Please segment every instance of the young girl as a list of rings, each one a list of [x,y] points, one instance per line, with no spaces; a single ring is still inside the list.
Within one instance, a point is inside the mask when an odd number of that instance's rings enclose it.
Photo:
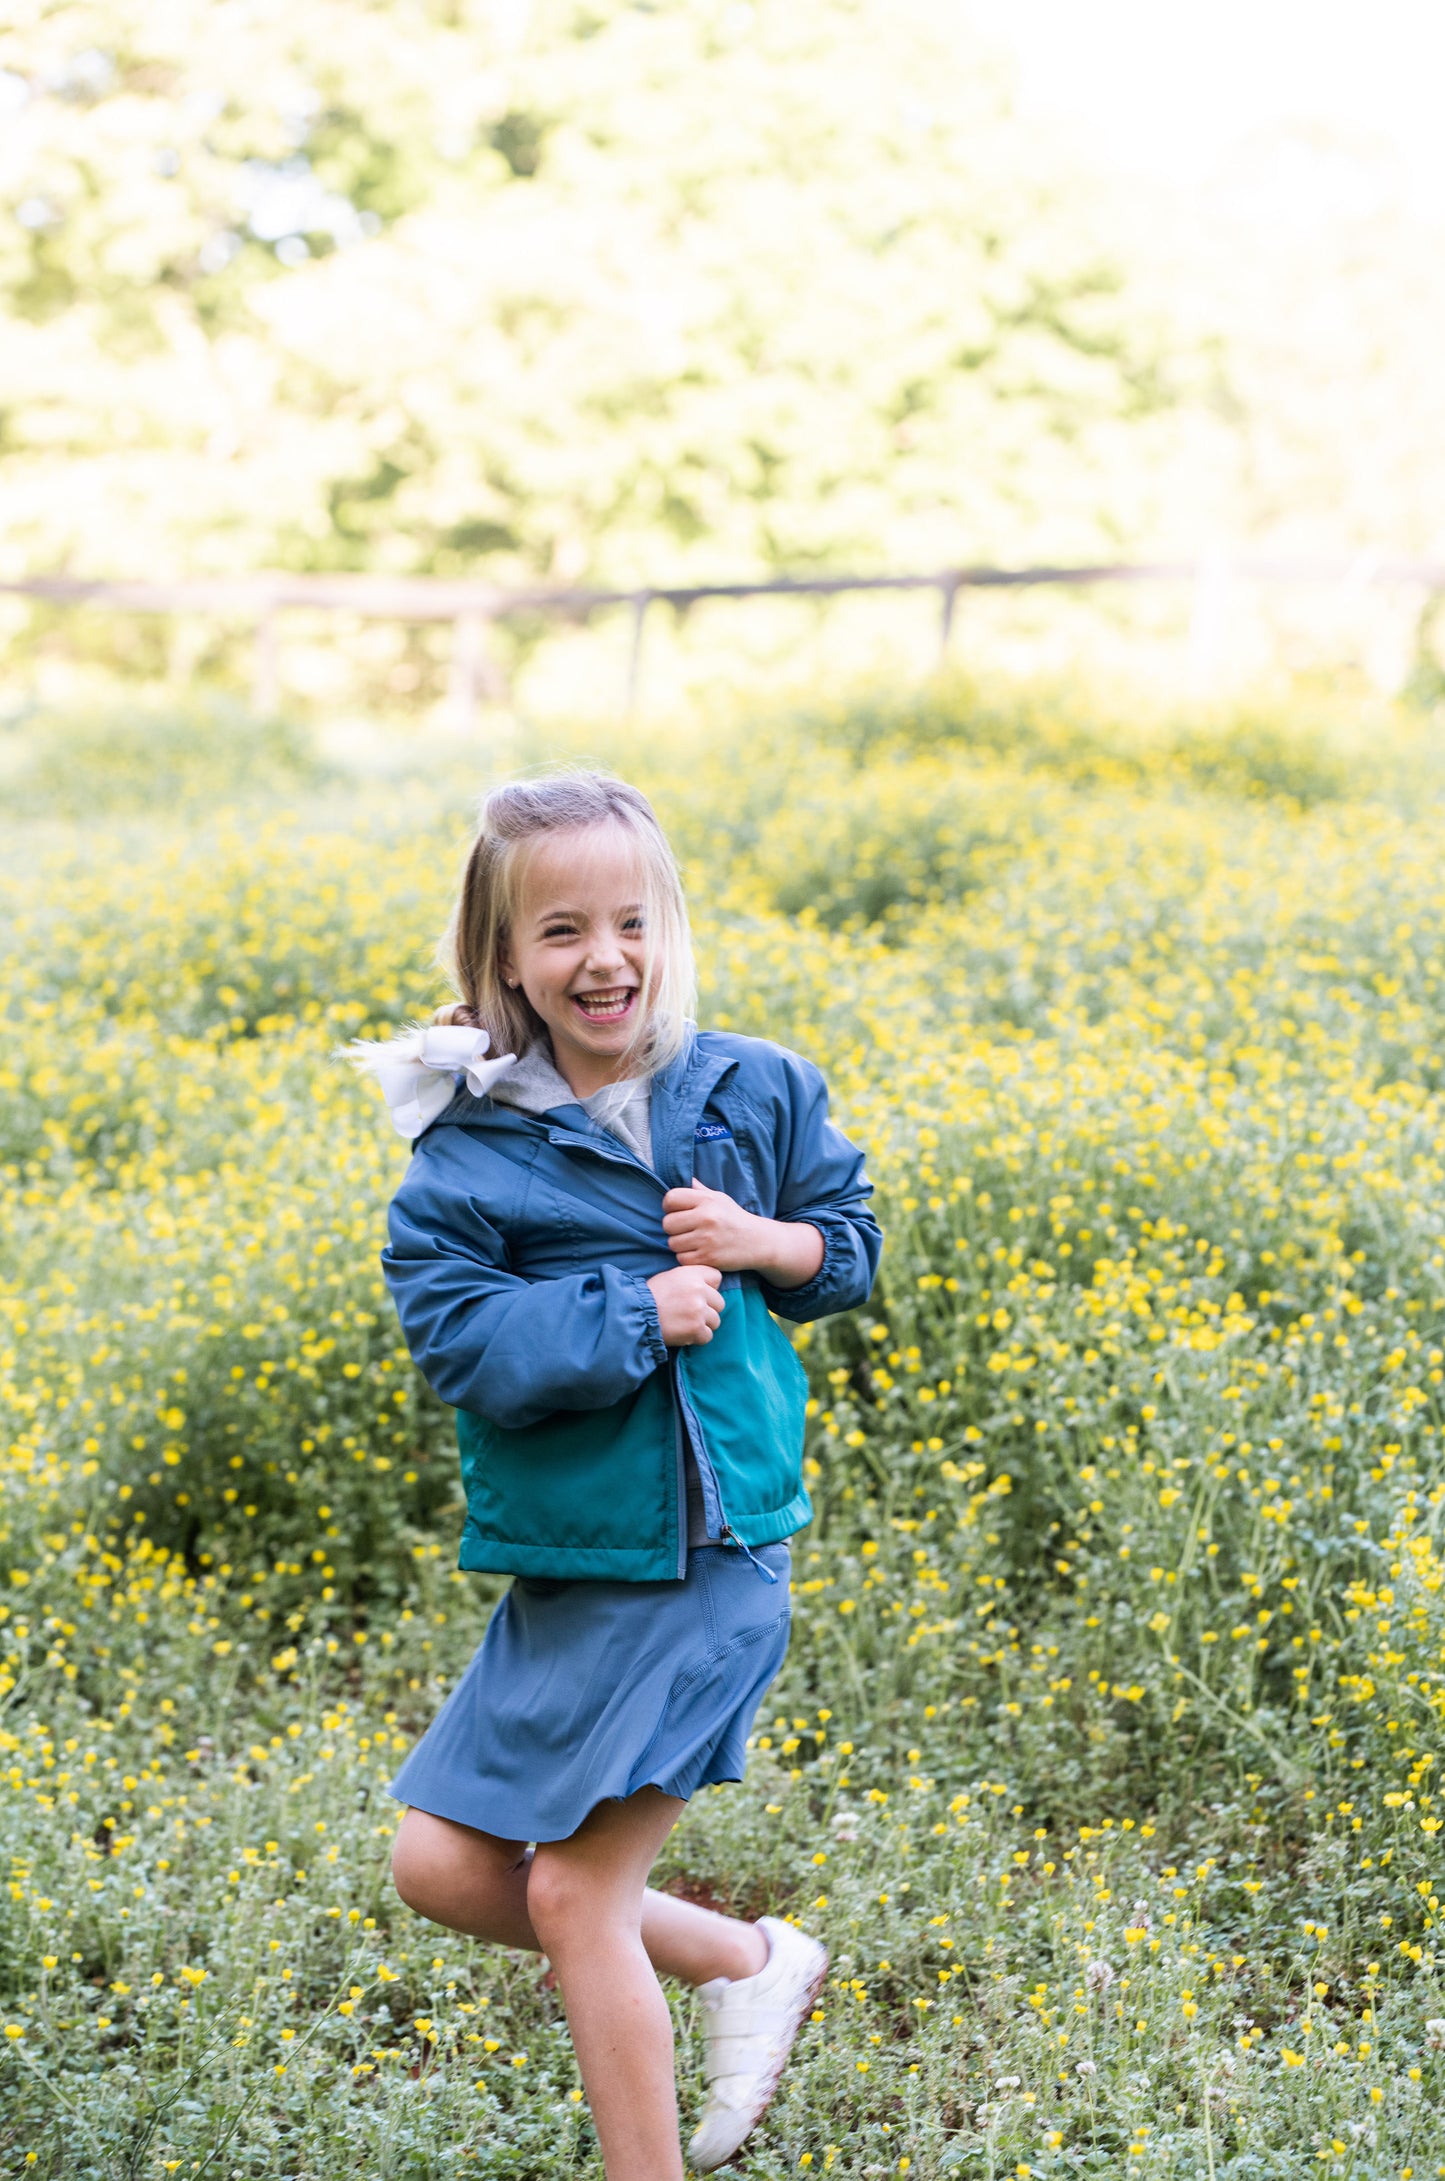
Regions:
[[[696,1985],[703,2010],[709,2096],[688,2154],[700,2171],[729,2159],[762,2115],[828,1967],[824,1947],[784,1920],[736,1921],[647,1888],[649,1870],[689,1796],[701,1786],[743,1777],[748,1728],[787,1648],[791,1536],[812,1514],[800,1473],[806,1377],[771,1312],[803,1322],[865,1301],[882,1247],[859,1154],[828,1119],[826,1085],[813,1065],[771,1042],[694,1027],[688,922],[674,860],[646,797],[615,777],[572,771],[497,788],[487,797],[445,946],[460,1001],[404,1039],[359,1048],[415,1151],[391,1207],[383,1266],[412,1356],[441,1399],[455,1406],[467,1508],[460,1567],[513,1574],[472,1662],[390,1788],[405,1805],[392,1865],[400,1895],[422,1915],[487,1942],[546,1952],[557,1975],[609,2181],[669,2181],[680,2172],[672,2030],[657,1973]]]

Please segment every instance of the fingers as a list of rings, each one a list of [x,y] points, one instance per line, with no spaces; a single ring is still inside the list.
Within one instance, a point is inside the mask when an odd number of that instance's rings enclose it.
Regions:
[[[667,1226],[663,1229],[673,1250],[689,1250],[694,1261],[703,1265],[716,1265],[725,1242],[710,1219],[682,1219],[677,1226]]]
[[[701,1345],[710,1341],[721,1321],[722,1313],[721,1300],[715,1302],[709,1293],[701,1300],[698,1315],[682,1338],[682,1345]]]
[[[720,1290],[721,1273],[709,1265],[693,1268],[700,1276],[700,1290],[698,1301],[701,1324],[696,1336],[697,1345],[710,1341],[722,1318],[723,1306]]]
[[[706,1199],[725,1196],[727,1192],[710,1189],[695,1177],[687,1188],[672,1188],[666,1192],[663,1201],[664,1212],[696,1208]]]
[[[688,1235],[670,1237],[670,1244],[680,1265],[715,1271],[723,1253],[718,1246],[716,1238],[706,1229]]]
[[[674,1235],[712,1226],[711,1216],[699,1206],[686,1206],[664,1215],[662,1223],[665,1232]]]

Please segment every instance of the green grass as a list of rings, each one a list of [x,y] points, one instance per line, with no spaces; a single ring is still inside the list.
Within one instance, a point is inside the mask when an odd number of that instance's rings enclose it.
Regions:
[[[795,1541],[794,1642],[759,1718],[747,1782],[698,1796],[666,1848],[658,1880],[743,1913],[791,1913],[828,1939],[833,1982],[741,2170],[751,2174],[1391,2176],[1445,2172],[1445,2000],[1437,1957],[1440,1716],[1445,1700],[1442,1414],[1445,821],[1415,723],[1284,716],[1111,726],[1037,693],[952,691],[680,744],[618,740],[616,759],[655,790],[692,876],[707,1019],[782,1037],[826,1066],[841,1119],[867,1145],[889,1243],[873,1303],[805,1333],[815,1524]],[[301,737],[255,761],[179,721],[157,741],[92,724],[94,794],[26,746],[3,838],[0,1343],[0,1849],[0,2157],[34,2175],[543,2176],[600,2171],[557,1996],[537,1960],[472,1946],[419,1922],[389,1892],[390,1772],[472,1653],[499,1585],[453,1572],[460,1513],[450,1417],[410,1369],[375,1261],[405,1149],[333,1048],[422,1011],[476,781],[452,762],[375,784],[320,771]],[[673,1992],[685,2111],[700,2093],[692,2003]]]

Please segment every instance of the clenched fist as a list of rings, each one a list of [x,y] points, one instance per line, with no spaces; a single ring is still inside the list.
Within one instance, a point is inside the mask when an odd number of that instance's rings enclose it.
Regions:
[[[688,1264],[654,1275],[647,1283],[656,1303],[663,1340],[670,1347],[698,1345],[709,1343],[721,1319],[724,1301],[720,1294],[721,1272],[713,1266]]]
[[[804,1221],[775,1221],[747,1211],[725,1192],[711,1189],[694,1180],[690,1187],[668,1190],[663,1200],[663,1229],[682,1266],[710,1266],[722,1271],[756,1271],[782,1289],[804,1286],[821,1269],[826,1249],[819,1229]]]
[[[663,1200],[663,1228],[681,1265],[709,1265],[723,1272],[754,1268],[768,1223],[744,1209],[727,1192],[710,1189],[695,1181],[690,1188],[669,1190]]]

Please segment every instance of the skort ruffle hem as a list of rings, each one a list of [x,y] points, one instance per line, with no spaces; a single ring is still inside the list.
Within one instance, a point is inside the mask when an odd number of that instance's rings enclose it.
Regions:
[[[756,1548],[755,1556],[778,1577],[770,1584],[744,1552],[729,1544],[690,1548],[684,1581],[648,1583],[515,1578],[494,1611],[478,1650],[437,1716],[390,1784],[389,1793],[408,1805],[513,1841],[549,1841],[569,1837],[599,1801],[627,1797],[649,1783],[684,1800],[703,1786],[744,1777],[746,1742],[759,1702],[782,1665],[788,1641],[790,1552],[786,1542]]]

